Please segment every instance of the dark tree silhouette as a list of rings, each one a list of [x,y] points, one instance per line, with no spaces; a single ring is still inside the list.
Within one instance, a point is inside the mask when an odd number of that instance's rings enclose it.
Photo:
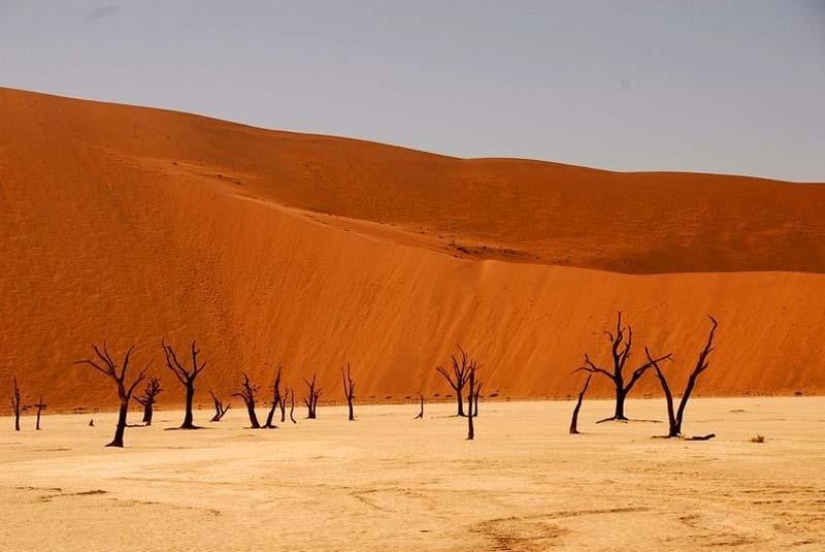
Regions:
[[[297,423],[297,422],[294,417],[295,403],[295,396],[294,389],[289,389],[290,395],[290,419],[293,424]]]
[[[351,368],[350,363],[347,363],[345,368],[341,368],[344,393],[348,404],[348,421],[355,421],[354,414],[353,402],[355,395],[355,386],[354,381],[351,376]]]
[[[304,379],[304,381],[308,389],[308,393],[304,400],[304,402],[307,408],[308,412],[307,418],[312,419],[317,419],[317,406],[318,400],[322,392],[321,388],[316,386],[316,374],[313,374],[313,377],[311,381]]]
[[[146,426],[151,426],[153,418],[154,406],[157,397],[163,390],[161,386],[159,378],[153,378],[146,386],[142,394],[142,395],[135,396],[135,400],[144,407],[143,422]]]
[[[615,411],[612,417],[601,420],[599,423],[611,420],[629,421],[625,414],[625,400],[635,385],[648,369],[652,368],[653,364],[649,361],[634,369],[630,376],[629,380],[625,381],[625,366],[631,354],[633,336],[631,326],[622,324],[622,313],[618,312],[615,332],[605,332],[611,344],[611,352],[613,364],[613,371],[611,372],[593,363],[587,354],[584,365],[576,370],[603,375],[611,380],[615,387]],[[654,360],[659,361],[671,358],[671,354],[667,354]]]
[[[279,365],[273,384],[273,396],[271,406],[267,416],[266,421],[263,427],[273,429],[278,427],[274,425],[274,418],[276,410],[282,401],[280,385],[281,381],[282,367]]]
[[[419,398],[420,408],[418,415],[413,419],[423,419],[424,414],[424,410],[425,398],[423,393],[419,392],[418,394]]]
[[[573,411],[569,431],[570,434],[579,434],[577,426],[579,413],[583,402],[584,397],[588,389],[592,376],[592,374],[588,374],[586,380],[582,389],[579,393],[577,402]]]
[[[228,403],[224,408],[223,402],[216,396],[212,390],[210,390],[210,394],[212,397],[214,402],[214,406],[216,411],[214,416],[210,420],[210,422],[217,422],[221,421],[225,414],[232,407]]]
[[[251,428],[258,429],[261,427],[255,410],[256,404],[256,395],[259,390],[259,386],[251,383],[246,372],[243,375],[243,382],[241,391],[232,395],[242,398],[247,408],[248,414],[250,421]]]
[[[437,366],[436,369],[446,380],[450,386],[456,393],[457,407],[457,416],[465,416],[463,400],[463,391],[469,378],[470,365],[474,363],[460,345],[458,347],[460,358],[454,355],[451,357],[452,365],[452,375],[448,370],[441,366]]]
[[[11,401],[15,422],[15,431],[20,431],[21,400],[21,396],[16,377],[13,377],[13,391]]]
[[[696,364],[688,379],[684,392],[679,403],[678,409],[674,411],[673,395],[665,376],[660,368],[658,359],[653,359],[648,349],[644,348],[648,359],[654,368],[663,390],[666,399],[669,427],[668,437],[678,437],[682,435],[682,426],[685,410],[690,397],[695,388],[698,377],[709,367],[708,356],[713,350],[713,341],[718,324],[714,317],[709,317],[712,324],[706,344],[700,353]]]
[[[467,378],[469,390],[468,391],[468,402],[470,406],[470,411],[467,417],[468,419],[468,440],[474,440],[475,433],[474,424],[475,413],[472,405],[476,396],[476,374],[477,366],[474,360],[468,364],[467,373]]]
[[[193,340],[191,347],[192,365],[191,369],[185,368],[179,361],[172,347],[167,345],[162,340],[161,345],[164,352],[167,367],[184,387],[186,391],[185,414],[181,429],[197,429],[193,421],[193,401],[196,389],[195,384],[196,379],[206,366],[205,362],[199,364],[197,357],[200,351],[197,349],[196,342]]]
[[[78,360],[75,364],[87,364],[114,381],[117,387],[120,403],[119,414],[114,439],[106,446],[123,448],[123,441],[127,420],[129,403],[135,388],[144,380],[149,364],[146,365],[135,380],[128,386],[126,380],[131,355],[135,347],[130,347],[126,353],[119,369],[110,355],[104,342],[102,349],[92,344],[93,350],[98,358]]]
[[[41,414],[43,410],[47,408],[47,405],[43,401],[42,395],[40,397],[38,403],[33,406],[37,408],[36,421],[36,430],[41,430]]]

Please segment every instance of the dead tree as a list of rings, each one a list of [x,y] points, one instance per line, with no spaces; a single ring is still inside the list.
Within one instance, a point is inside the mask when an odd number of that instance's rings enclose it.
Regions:
[[[592,374],[588,374],[587,378],[584,385],[582,389],[579,393],[577,402],[573,411],[569,431],[570,434],[579,434],[577,427],[579,413],[583,402],[584,397],[588,389],[592,376]]]
[[[353,402],[355,395],[354,389],[355,389],[354,381],[351,376],[351,370],[350,363],[347,363],[345,368],[341,367],[342,375],[343,387],[348,406],[348,421],[355,421],[354,414]]]
[[[193,401],[196,389],[195,382],[198,375],[204,370],[206,363],[198,363],[197,356],[200,352],[196,345],[196,341],[193,340],[191,347],[192,365],[191,369],[183,367],[179,361],[172,347],[167,345],[162,340],[161,345],[164,352],[167,367],[184,387],[186,391],[185,414],[181,429],[197,429],[193,422]]]
[[[210,422],[219,422],[224,416],[231,406],[232,405],[227,404],[224,408],[222,401],[216,396],[212,390],[210,390],[210,394],[213,399],[216,412],[214,416],[210,420]]]
[[[436,369],[447,381],[450,386],[456,393],[457,407],[457,416],[465,416],[463,400],[463,391],[469,376],[470,366],[473,362],[459,344],[459,348],[460,359],[454,355],[451,357],[452,363],[452,375],[443,366],[437,366]]]
[[[304,381],[308,389],[308,393],[304,400],[304,402],[308,411],[307,419],[317,419],[317,406],[318,400],[322,392],[322,388],[316,387],[316,374],[314,374],[311,382],[305,379]]]
[[[15,420],[15,431],[20,431],[21,400],[21,396],[16,377],[13,377],[13,392],[11,402]]]
[[[153,378],[146,386],[142,394],[143,395],[135,396],[135,400],[144,407],[144,412],[142,421],[146,426],[151,426],[153,418],[154,406],[157,397],[163,390],[161,386],[159,378]]]
[[[273,384],[273,396],[271,406],[267,416],[266,421],[263,427],[273,429],[278,427],[274,425],[274,420],[275,412],[282,400],[280,387],[282,368],[283,367],[279,366]]]
[[[42,395],[41,395],[37,404],[33,406],[37,408],[36,421],[36,430],[41,430],[41,414],[43,410],[47,408],[47,405],[43,401]]]
[[[423,419],[424,414],[424,410],[425,398],[423,393],[419,392],[418,394],[419,398],[420,408],[418,415],[413,419]]]
[[[294,389],[290,389],[290,414],[289,414],[291,422],[294,424],[298,423],[297,422],[294,417],[295,403],[295,396]]]
[[[476,385],[475,376],[477,367],[475,361],[469,363],[469,366],[467,370],[468,374],[468,384],[469,388],[468,397],[468,402],[470,406],[470,411],[468,417],[468,440],[474,440],[474,418],[476,417],[474,413],[473,404],[476,392],[475,385]]]
[[[97,359],[85,359],[76,361],[77,364],[87,364],[114,381],[116,385],[120,402],[119,414],[114,439],[106,446],[123,448],[123,439],[127,422],[129,403],[135,388],[144,380],[148,364],[143,369],[138,376],[131,384],[127,386],[126,379],[131,355],[135,347],[130,347],[125,355],[119,369],[110,355],[104,342],[102,349],[92,344]]]
[[[671,353],[656,359],[652,359],[633,370],[628,381],[625,381],[625,366],[631,354],[633,336],[631,326],[622,324],[622,315],[620,311],[617,317],[616,332],[605,332],[611,344],[611,351],[613,367],[612,372],[598,366],[592,362],[588,355],[585,355],[585,364],[574,372],[584,371],[594,374],[600,374],[610,379],[615,387],[615,410],[613,416],[599,421],[599,423],[611,420],[628,421],[625,412],[625,400],[635,385],[648,369],[653,367],[652,360],[660,361],[671,358]]]
[[[241,391],[232,395],[242,398],[247,408],[248,414],[250,421],[250,425],[252,429],[258,429],[261,427],[255,410],[256,404],[256,395],[259,390],[259,386],[251,383],[246,373],[243,374],[243,382]]]
[[[708,357],[713,349],[713,341],[718,324],[714,317],[709,317],[712,324],[705,347],[700,353],[696,364],[688,379],[686,387],[682,395],[678,408],[674,411],[673,395],[665,376],[659,366],[659,359],[653,359],[648,349],[645,349],[648,360],[652,365],[660,382],[666,399],[669,428],[668,437],[672,438],[681,436],[685,409],[691,395],[695,388],[698,377],[708,368]]]

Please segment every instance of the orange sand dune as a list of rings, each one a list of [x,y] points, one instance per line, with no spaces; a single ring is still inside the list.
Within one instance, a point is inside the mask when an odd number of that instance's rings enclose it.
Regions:
[[[823,392],[825,384],[821,331],[825,317],[825,187],[739,177],[674,173],[618,173],[524,160],[462,160],[361,141],[263,130],[184,114],[0,90],[0,390],[17,374],[28,397],[43,393],[54,408],[107,406],[114,397],[108,381],[72,361],[90,353],[90,344],[107,338],[113,353],[137,343],[136,363],[153,362],[152,371],[167,380],[166,402],[181,402],[182,395],[162,366],[161,335],[182,349],[196,336],[208,364],[197,401],[208,407],[208,388],[228,395],[244,370],[263,385],[276,364],[284,364],[289,386],[317,370],[328,399],[340,398],[339,365],[352,362],[360,399],[404,399],[424,385],[430,394],[447,392],[432,370],[460,342],[480,359],[485,390],[502,396],[537,397],[567,395],[579,385],[569,374],[585,352],[604,362],[608,357],[602,334],[620,308],[636,331],[637,343],[674,352],[677,362],[669,367],[679,387],[706,335],[708,313],[719,318],[718,347],[698,391],[708,394]],[[650,377],[639,386],[639,395],[657,392]]]

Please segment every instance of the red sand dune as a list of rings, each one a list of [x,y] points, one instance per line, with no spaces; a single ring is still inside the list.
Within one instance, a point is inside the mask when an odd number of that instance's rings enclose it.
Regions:
[[[825,387],[822,329],[825,325],[825,186],[730,176],[681,173],[617,173],[558,164],[512,159],[458,159],[350,139],[263,130],[186,114],[0,89],[0,388],[6,389],[15,373],[29,398],[42,393],[54,408],[111,406],[111,383],[73,360],[90,355],[90,344],[106,339],[113,354],[137,343],[136,363],[153,362],[151,370],[166,380],[165,402],[182,402],[182,393],[162,364],[161,336],[182,350],[196,337],[209,366],[200,381],[198,402],[208,408],[210,387],[225,395],[236,389],[242,371],[266,385],[275,364],[284,364],[287,383],[304,393],[300,378],[317,370],[327,398],[341,400],[340,365],[352,362],[360,400],[414,397],[423,381],[429,395],[448,391],[433,370],[461,343],[481,361],[485,391],[511,397],[564,396],[578,388],[578,379],[569,375],[587,351],[599,362],[609,359],[603,335],[620,308],[635,330],[639,361],[644,343],[658,352],[673,350],[677,362],[667,367],[679,388],[706,336],[708,313],[719,318],[718,347],[698,389],[700,394],[823,392]],[[658,391],[653,377],[644,378],[637,396]],[[602,382],[593,391],[604,396],[610,388]]]

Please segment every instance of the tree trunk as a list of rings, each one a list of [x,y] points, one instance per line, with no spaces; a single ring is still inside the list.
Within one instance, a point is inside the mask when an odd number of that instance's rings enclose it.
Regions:
[[[144,412],[142,421],[147,426],[151,426],[153,418],[153,401],[147,401],[144,405]]]
[[[247,402],[246,404],[250,421],[251,428],[256,429],[260,428],[260,424],[257,417],[255,409],[255,402]]]
[[[293,424],[297,423],[297,422],[294,417],[295,403],[295,397],[294,390],[293,388],[290,392],[290,397],[291,401],[290,406],[290,419]]]
[[[472,410],[473,398],[474,394],[475,378],[475,370],[471,368],[469,376],[469,387],[468,402],[470,405],[470,413],[468,417],[468,435],[467,440],[474,440],[474,424],[473,422],[474,418]]]
[[[616,392],[616,397],[615,412],[614,416],[616,420],[627,421],[628,419],[625,415],[625,402],[627,395],[625,391],[621,387],[617,387]]]
[[[457,402],[457,416],[461,417],[465,416],[463,398],[462,393],[463,389],[459,388],[456,392]],[[472,400],[471,396],[469,400]]]
[[[585,383],[581,391],[578,395],[578,399],[572,415],[569,431],[570,434],[579,434],[577,427],[578,417],[583,401],[586,392],[589,386],[591,380],[592,374],[587,376],[587,378]]]
[[[419,392],[420,406],[420,410],[418,414],[414,419],[423,419],[424,411],[424,395],[420,393]]]
[[[349,421],[354,421],[354,414],[353,403],[352,398],[349,398],[348,401],[349,417]]]
[[[114,437],[110,443],[105,446],[110,447],[116,447],[123,448],[124,444],[123,440],[125,431],[127,424],[127,420],[129,400],[128,398],[121,398],[118,420]]]
[[[193,400],[195,393],[194,383],[190,382],[186,387],[186,404],[185,417],[180,429],[197,429],[193,422]]]

